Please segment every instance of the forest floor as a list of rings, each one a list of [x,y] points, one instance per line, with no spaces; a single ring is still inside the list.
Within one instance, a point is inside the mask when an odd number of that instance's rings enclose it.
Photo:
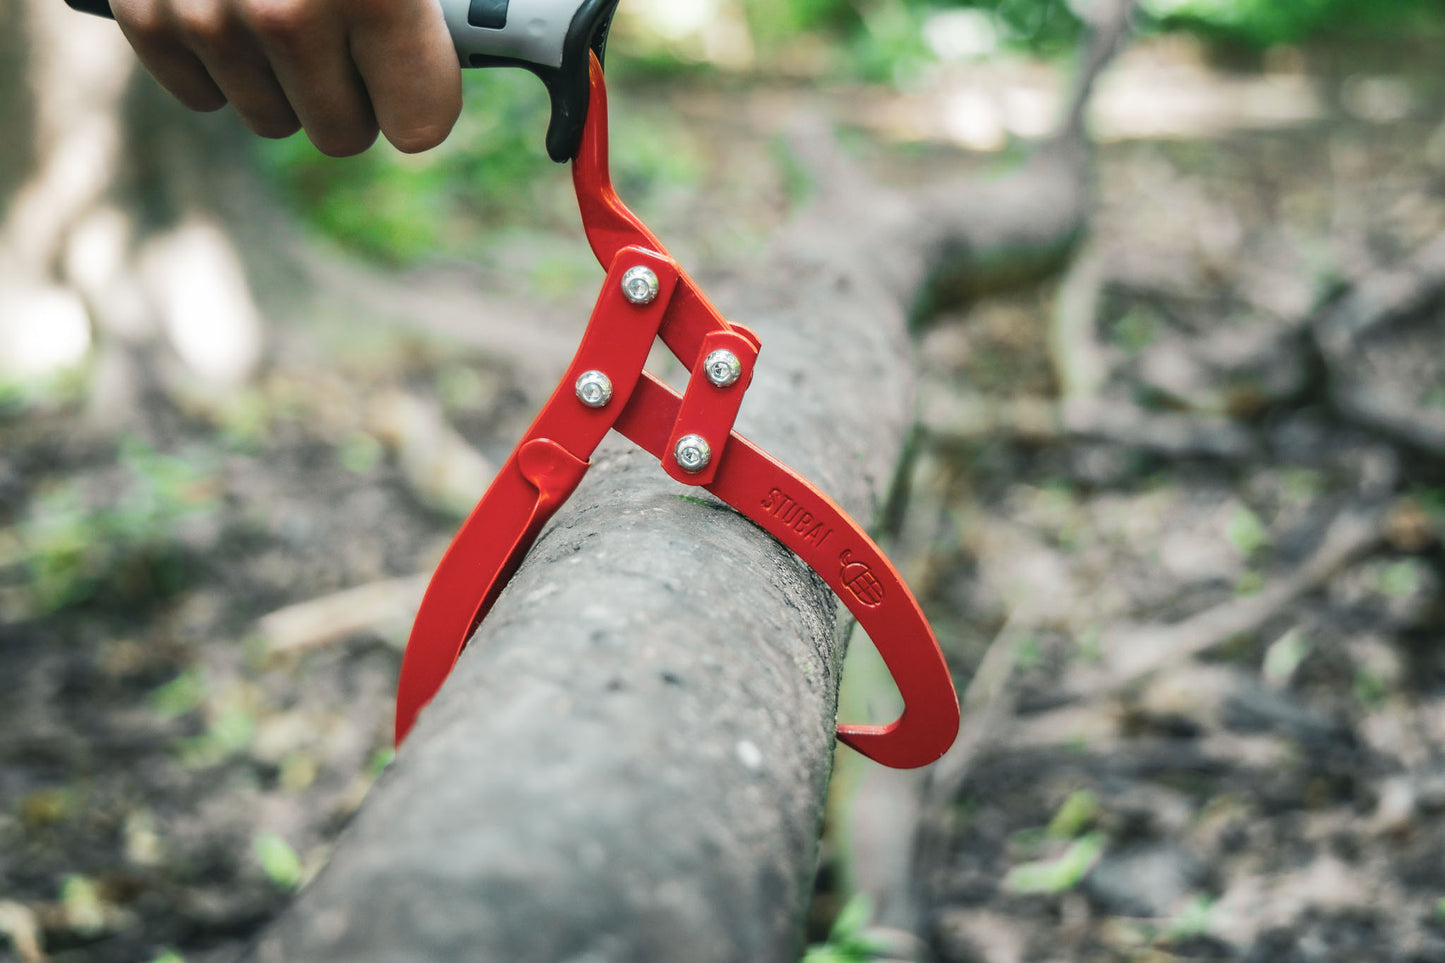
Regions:
[[[963,747],[928,783],[914,885],[921,933],[939,960],[1445,961],[1445,477],[1445,258],[1427,246],[1445,235],[1445,93],[1432,52],[1309,53],[1223,70],[1173,40],[1139,46],[1103,85],[1096,105],[1098,210],[1089,236],[1062,278],[986,295],[934,318],[920,331],[922,425],[893,542],[935,623],[963,690],[981,664],[998,684],[969,690]],[[317,865],[387,760],[395,674],[420,585],[456,524],[456,491],[502,457],[552,384],[540,376],[582,324],[591,295],[585,282],[554,296],[530,357],[406,323],[359,333],[321,310],[276,326],[271,365],[255,387],[217,407],[148,392],[143,417],[120,437],[98,428],[76,385],[0,393],[0,934],[0,960],[81,962],[224,959],[276,913]],[[807,193],[776,146],[781,115],[801,104],[847,126],[845,142],[886,182],[1006,167],[1059,88],[1051,71],[1022,64],[947,76],[911,95],[790,84],[717,94],[703,82],[629,91],[640,109],[665,117],[696,165],[688,185],[647,198],[642,210],[685,263],[722,263],[767,235]],[[474,276],[521,300],[513,265],[500,262]],[[413,269],[409,283],[474,275],[455,263]],[[905,143],[925,130],[948,130],[951,142]],[[513,244],[516,259],[560,240]],[[436,491],[416,482],[441,475],[461,481]]]

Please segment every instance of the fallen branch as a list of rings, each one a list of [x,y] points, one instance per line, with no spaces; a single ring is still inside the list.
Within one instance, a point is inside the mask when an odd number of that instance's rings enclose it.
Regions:
[[[404,629],[416,612],[429,576],[419,575],[375,582],[285,607],[260,618],[255,626],[269,656],[288,655],[315,648],[341,638],[382,626],[399,625]]]

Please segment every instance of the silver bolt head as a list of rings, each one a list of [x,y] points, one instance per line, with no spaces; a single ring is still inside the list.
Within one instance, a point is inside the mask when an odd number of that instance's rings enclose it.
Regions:
[[[736,383],[742,375],[742,364],[734,353],[725,349],[720,349],[709,353],[704,362],[704,368],[709,381],[717,387],[727,387]]]
[[[646,266],[638,265],[627,270],[621,280],[622,291],[627,300],[636,306],[651,304],[658,296],[660,289],[660,283],[656,273]]]
[[[591,370],[584,373],[578,378],[575,388],[577,397],[580,402],[590,408],[601,408],[606,406],[611,400],[613,393],[612,383],[605,373],[597,370]]]
[[[709,463],[711,459],[710,447],[704,438],[695,434],[685,436],[679,440],[675,448],[675,457],[679,465],[687,472],[694,473],[702,471]]]

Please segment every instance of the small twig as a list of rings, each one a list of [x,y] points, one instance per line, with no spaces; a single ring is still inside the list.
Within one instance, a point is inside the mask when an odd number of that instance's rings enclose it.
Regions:
[[[1089,17],[1090,31],[1078,72],[1069,96],[1069,101],[1060,132],[1062,136],[1085,137],[1085,116],[1098,78],[1113,61],[1132,31],[1132,23],[1135,7],[1134,0],[1100,0],[1093,16]]]
[[[451,426],[440,404],[397,390],[384,393],[371,404],[368,417],[371,429],[396,455],[398,465],[412,491],[427,505],[464,517],[486,489],[496,472],[495,466]]]
[[[1005,719],[1011,715],[1015,704],[1014,694],[1009,685],[1015,671],[1020,644],[1031,629],[1032,622],[1014,611],[991,642],[968,685],[960,702],[962,719],[958,736],[948,753],[929,770],[927,793],[936,799],[945,800],[954,798],[966,779],[970,767]]]
[[[371,583],[282,608],[263,617],[257,623],[257,629],[264,641],[267,653],[273,655],[291,654],[315,648],[354,633],[393,623],[402,623],[413,615],[418,607],[429,576],[424,574]]]
[[[1061,284],[1050,330],[1050,356],[1059,384],[1059,392],[1064,399],[1096,398],[1110,375],[1108,360],[1097,338],[1098,312],[1105,279],[1102,257],[1093,245],[1088,245],[1076,255]]]
[[[999,399],[961,394],[943,385],[926,381],[920,387],[920,421],[933,440],[943,443],[969,443],[988,436],[1010,436],[1036,443],[1084,439],[1106,441],[1171,457],[1204,457],[1246,461],[1258,453],[1254,436],[1238,423],[1224,416],[1175,412],[1153,412],[1126,401],[1080,398],[1062,403],[1046,398]]]
[[[1254,632],[1298,598],[1321,587],[1341,570],[1386,543],[1387,535],[1383,512],[1352,509],[1335,518],[1316,552],[1293,572],[1253,596],[1224,603],[1171,626],[1119,626],[1104,635],[1107,648],[1104,664],[1076,680],[1069,689],[1075,697],[1092,698],[1115,694],[1157,672],[1210,651],[1243,634]]]
[[[0,934],[8,938],[18,958],[24,963],[46,963],[48,958],[43,949],[40,933],[41,928],[34,912],[28,907],[17,902],[3,901],[0,905]]]

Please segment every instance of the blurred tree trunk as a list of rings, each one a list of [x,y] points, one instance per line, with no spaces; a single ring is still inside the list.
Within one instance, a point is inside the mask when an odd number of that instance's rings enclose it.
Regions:
[[[228,197],[232,211],[257,207],[258,191],[235,189],[247,177],[242,132],[229,111],[202,118],[172,104],[141,69],[115,24],[74,12],[56,0],[3,0],[0,4],[0,164],[0,377],[34,378],[90,361],[90,409],[104,423],[123,423],[135,412],[144,381],[135,360],[147,356],[169,389],[220,392],[249,380],[262,358],[263,327],[231,235],[238,227],[217,200]]]

